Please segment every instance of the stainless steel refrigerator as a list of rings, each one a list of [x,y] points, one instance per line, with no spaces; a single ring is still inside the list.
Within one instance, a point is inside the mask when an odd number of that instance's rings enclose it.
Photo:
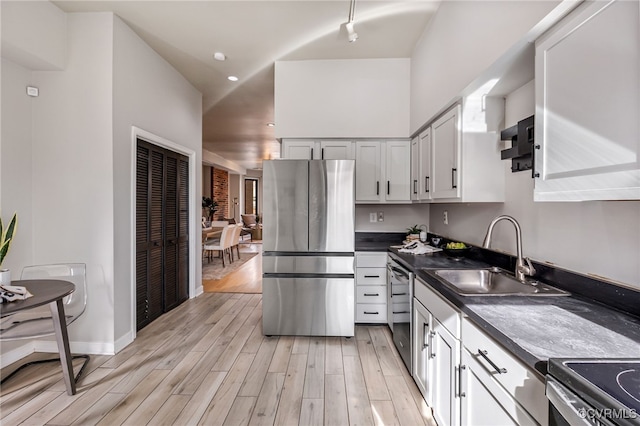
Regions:
[[[339,336],[354,336],[354,239],[355,203],[354,175],[355,167],[353,160],[271,160],[263,163],[263,335]]]

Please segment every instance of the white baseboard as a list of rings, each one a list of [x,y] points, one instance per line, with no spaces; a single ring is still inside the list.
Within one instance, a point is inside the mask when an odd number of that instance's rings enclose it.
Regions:
[[[71,353],[77,354],[111,355],[115,354],[113,343],[103,342],[83,342],[71,341],[70,345]],[[47,352],[58,353],[57,341],[37,340],[33,342],[34,346],[35,352]]]
[[[135,337],[133,331],[130,331],[116,341],[114,344],[115,353],[119,352],[134,341]]]
[[[203,287],[202,285],[195,287],[195,293],[196,293],[194,297],[197,297],[204,293]]]
[[[18,361],[27,356],[35,352],[34,342],[30,340],[26,340],[24,344],[19,347],[6,352],[2,351],[2,355],[0,358],[0,368],[3,368],[13,363]]]

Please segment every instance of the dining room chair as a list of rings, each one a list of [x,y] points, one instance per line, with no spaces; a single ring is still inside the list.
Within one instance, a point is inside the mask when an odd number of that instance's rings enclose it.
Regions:
[[[219,251],[222,259],[223,267],[225,267],[225,254],[227,254],[229,258],[229,262],[232,262],[231,251],[230,251],[233,233],[233,228],[236,226],[228,225],[222,229],[219,241],[205,242],[204,246],[204,250],[209,251]]]
[[[82,263],[65,263],[61,264],[37,265],[24,267],[21,274],[21,280],[42,279],[63,280],[75,284],[75,291],[63,299],[65,317],[67,326],[77,320],[85,311],[87,302],[86,265]],[[14,313],[0,318],[0,342],[39,338],[55,334],[51,310],[47,304],[40,307]],[[60,361],[59,357],[28,362],[22,365],[7,376],[3,377],[0,384],[12,377],[19,371],[28,366],[42,363]],[[84,359],[82,366],[74,379],[77,384],[90,358],[88,354],[73,355],[72,359]]]
[[[233,228],[232,240],[230,249],[233,258],[233,249],[235,248],[237,252],[238,259],[240,259],[239,245],[240,241],[240,237],[242,230],[242,226],[240,225],[231,225]]]

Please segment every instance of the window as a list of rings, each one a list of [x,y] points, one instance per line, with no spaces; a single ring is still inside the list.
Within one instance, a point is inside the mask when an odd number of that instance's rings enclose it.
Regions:
[[[245,179],[245,185],[244,210],[245,214],[258,214],[258,179]]]

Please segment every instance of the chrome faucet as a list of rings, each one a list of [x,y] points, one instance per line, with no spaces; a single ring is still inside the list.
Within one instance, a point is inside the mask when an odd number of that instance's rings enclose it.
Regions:
[[[522,253],[522,244],[521,229],[519,223],[513,217],[506,215],[501,215],[492,220],[489,226],[483,242],[483,248],[489,248],[493,229],[497,222],[504,220],[511,222],[514,226],[516,231],[516,242],[517,258],[515,272],[516,279],[524,283],[526,282],[526,276],[532,276],[536,272],[529,258],[523,258]]]

